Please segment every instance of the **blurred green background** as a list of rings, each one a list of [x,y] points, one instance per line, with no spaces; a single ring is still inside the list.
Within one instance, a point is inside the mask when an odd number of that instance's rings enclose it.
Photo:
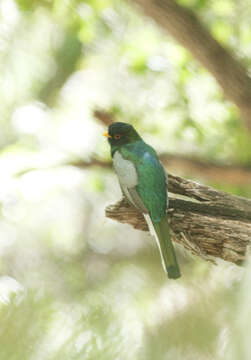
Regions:
[[[132,123],[147,141],[160,153],[195,156],[208,163],[237,164],[247,167],[251,162],[250,136],[242,126],[237,109],[225,99],[214,78],[193,59],[192,55],[126,2],[117,0],[0,0],[0,147],[0,238],[0,360],[54,360],[58,359],[111,360],[168,360],[251,359],[249,340],[251,333],[251,269],[244,270],[232,264],[221,262],[215,266],[192,256],[180,248],[176,248],[184,276],[178,281],[168,281],[162,269],[157,248],[151,236],[105,218],[104,210],[107,205],[117,201],[121,196],[116,177],[110,169],[91,165],[84,167],[71,166],[73,162],[91,162],[93,158],[105,161],[110,160],[109,148],[102,134],[106,127],[93,116],[94,109],[104,109],[115,115],[116,119]],[[246,0],[183,0],[178,2],[189,7],[201,17],[217,40],[231,49],[247,68],[251,69],[251,3]],[[251,197],[251,185],[209,179],[203,173],[195,175],[179,168],[176,173],[234,194]]]

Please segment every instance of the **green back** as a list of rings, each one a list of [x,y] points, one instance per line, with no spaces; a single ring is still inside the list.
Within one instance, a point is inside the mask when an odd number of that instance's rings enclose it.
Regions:
[[[141,140],[121,146],[119,150],[123,158],[130,160],[135,164],[139,179],[138,185],[136,187],[138,193],[144,204],[148,210],[153,221],[156,222],[160,222],[166,212],[167,201],[166,184],[166,179],[164,170],[158,159],[157,155],[154,149]]]

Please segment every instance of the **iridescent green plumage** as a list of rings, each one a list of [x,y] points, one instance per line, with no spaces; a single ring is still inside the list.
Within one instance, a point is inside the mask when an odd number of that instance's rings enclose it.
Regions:
[[[109,128],[109,142],[111,145],[111,152],[114,160],[116,158],[115,170],[118,176],[122,190],[129,202],[145,214],[149,214],[157,239],[164,267],[169,277],[175,279],[180,277],[180,273],[170,235],[166,210],[167,206],[166,175],[154,149],[145,143],[132,126],[124,123],[113,123]],[[128,171],[124,171],[123,166],[128,167]]]

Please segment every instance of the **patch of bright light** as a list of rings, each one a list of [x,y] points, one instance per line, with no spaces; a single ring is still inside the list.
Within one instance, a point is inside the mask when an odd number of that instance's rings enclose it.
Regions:
[[[17,22],[19,18],[19,14],[17,6],[14,0],[2,0],[0,3],[0,12],[5,22],[13,24]]]
[[[75,340],[75,341],[74,345],[77,352],[83,351],[81,350],[89,344],[87,343],[90,343],[93,337],[93,333],[90,331],[83,331],[83,332],[79,334]]]
[[[4,219],[1,221],[0,222],[1,233],[0,244],[0,256],[6,255],[4,254],[8,252],[9,252],[14,243],[16,242],[18,238],[18,234],[15,227],[11,224],[12,225],[8,224]]]
[[[59,129],[58,136],[58,141],[59,145],[70,152],[76,153],[75,152],[79,153],[80,152],[84,154],[92,149],[94,150],[97,139],[97,135],[95,127],[92,123],[88,121],[84,121],[81,119],[76,119],[66,123]]]
[[[82,3],[77,7],[77,11],[78,13],[81,17],[83,19],[86,21],[88,19],[92,17],[94,12],[92,7],[90,5],[83,3]]]
[[[161,56],[156,55],[151,57],[150,57],[147,63],[148,66],[151,70],[156,71],[163,71],[167,69],[169,64],[166,58]]]
[[[177,312],[182,311],[187,306],[188,302],[189,294],[188,289],[181,285],[177,284],[169,284],[161,288],[159,296],[156,301],[152,306],[151,311],[150,309],[151,315],[146,319],[150,326],[155,326],[162,322],[164,318],[168,317],[171,318],[176,316]]]
[[[45,106],[39,103],[32,103],[34,104],[30,104],[17,108],[14,112],[12,118],[12,122],[17,131],[21,133],[33,134],[36,133],[44,126],[45,122],[47,123],[48,117]]]
[[[84,346],[85,349],[85,356],[86,354],[86,349],[91,348],[92,350],[93,344],[92,340],[94,335],[91,330],[83,330],[81,333],[79,330],[79,319],[82,314],[83,309],[79,310],[76,310],[77,306],[71,307],[63,306],[58,302],[55,307],[54,320],[52,324],[46,333],[44,337],[40,343],[35,358],[38,360],[43,359],[47,357],[51,354],[60,350],[64,347],[67,352],[69,346],[74,346],[76,351],[81,351]]]
[[[3,203],[2,208],[2,212],[3,216],[9,220],[14,221],[21,221],[25,216],[24,204],[21,202],[19,197],[14,195],[7,197],[6,197]]]
[[[25,199],[29,201],[37,201],[43,199],[46,194],[51,191],[60,188],[58,187],[71,189],[80,183],[83,179],[83,174],[76,169],[61,168],[63,169],[48,171],[44,170],[32,172],[23,175],[19,181],[18,185],[20,192]]]
[[[120,331],[121,343],[121,347],[124,353],[127,354],[127,359],[134,359],[138,349],[141,347],[143,339],[143,325],[142,321],[138,317],[137,311],[133,310],[132,307],[127,307],[123,314],[123,325]]]
[[[171,284],[166,286],[165,286],[161,289],[159,299],[158,301],[160,306],[170,315],[172,316],[172,312],[173,313],[182,309],[187,305],[188,301],[188,296],[187,289],[183,286],[176,284]]]
[[[0,279],[0,302],[7,304],[10,302],[11,298],[12,295],[15,294],[21,293],[24,291],[24,287],[18,282],[13,278],[8,276],[1,276]]]

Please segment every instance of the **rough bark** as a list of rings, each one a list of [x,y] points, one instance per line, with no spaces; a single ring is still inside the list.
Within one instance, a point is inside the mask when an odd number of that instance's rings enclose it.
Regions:
[[[222,88],[227,98],[234,102],[239,108],[242,117],[247,128],[251,131],[251,80],[241,63],[234,58],[231,53],[222,46],[214,39],[206,28],[191,10],[181,6],[172,0],[137,0],[132,2],[138,4],[146,14],[155,20],[162,28],[166,30],[179,42],[190,51],[201,64],[210,71]]]
[[[250,243],[251,237],[251,200],[227,194],[199,184],[173,175],[169,175],[169,215],[172,237],[174,241],[181,244],[192,253],[210,261],[214,261],[218,258],[240,265],[245,258],[247,251],[247,247]],[[122,223],[127,223],[138,229],[148,231],[147,225],[142,214],[128,204],[126,200],[123,199],[117,203],[106,208],[106,216]],[[183,194],[183,199],[178,197]]]

